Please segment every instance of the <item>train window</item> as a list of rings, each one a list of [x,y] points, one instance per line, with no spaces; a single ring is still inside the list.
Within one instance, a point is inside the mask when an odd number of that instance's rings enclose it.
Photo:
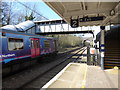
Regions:
[[[34,48],[34,40],[31,40],[31,48]]]
[[[36,40],[36,48],[39,48],[39,42],[40,41]]]
[[[19,49],[23,49],[23,40],[22,39],[18,39],[17,41],[16,39],[16,49],[19,50]]]
[[[8,41],[8,50],[10,51],[23,49],[24,45],[23,43],[23,39],[11,38],[9,38]]]
[[[45,40],[44,42],[44,46],[45,48],[49,48],[50,46],[50,41],[49,40]]]
[[[8,44],[8,48],[10,51],[15,50],[15,40],[9,39]]]

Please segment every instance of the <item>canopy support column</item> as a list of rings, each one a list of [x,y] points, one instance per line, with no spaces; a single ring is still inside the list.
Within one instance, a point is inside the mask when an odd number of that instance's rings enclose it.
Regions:
[[[100,26],[101,32],[101,45],[100,43],[101,49],[101,67],[103,71],[104,69],[104,55],[105,43],[105,36],[104,38],[105,30],[105,26]]]

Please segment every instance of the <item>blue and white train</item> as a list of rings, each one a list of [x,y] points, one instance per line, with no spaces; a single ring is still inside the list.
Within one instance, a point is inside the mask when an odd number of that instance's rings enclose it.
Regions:
[[[9,63],[13,62],[12,63],[26,60],[30,59],[29,60],[41,57],[41,56],[50,54],[54,54],[58,52],[58,48],[57,39],[55,38],[50,37],[46,37],[38,35],[28,33],[18,32],[20,30],[24,30],[29,31],[29,29],[31,29],[31,25],[32,27],[32,31],[34,27],[35,29],[34,25],[30,24],[30,28],[27,27],[28,28],[25,28],[25,24],[24,23],[23,25],[22,24],[20,28],[20,25],[16,26],[7,26],[0,28],[0,52],[1,50],[0,55],[0,60],[3,65]],[[30,20],[29,22],[31,23]],[[24,27],[22,26],[24,25]],[[40,58],[39,60],[41,60]]]

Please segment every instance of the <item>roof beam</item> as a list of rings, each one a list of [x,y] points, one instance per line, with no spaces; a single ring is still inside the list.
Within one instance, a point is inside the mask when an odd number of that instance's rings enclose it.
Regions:
[[[63,17],[67,18],[68,17],[75,16],[79,16],[77,15],[82,16],[80,15],[84,16],[82,15],[95,14],[99,14],[103,13],[106,14],[110,13],[110,10],[106,9],[108,10],[103,9],[105,10],[98,10],[94,9],[96,10],[88,10],[90,11],[86,10],[81,10],[77,11],[67,12],[63,13]]]
[[[82,6],[83,10],[87,10],[86,7],[85,2],[80,3],[82,4]]]
[[[120,3],[112,10],[111,11],[109,14],[109,17],[108,15],[104,21],[103,19],[103,23],[102,21],[101,26],[104,26],[112,20],[117,17],[120,13]],[[118,16],[118,18],[119,18],[119,17]]]
[[[42,35],[48,35],[53,34],[51,35],[56,34],[74,34],[85,33],[89,33],[94,35],[93,31],[89,30],[91,31],[87,30],[89,31],[70,31],[58,32],[43,32],[45,33],[39,32],[35,34]]]

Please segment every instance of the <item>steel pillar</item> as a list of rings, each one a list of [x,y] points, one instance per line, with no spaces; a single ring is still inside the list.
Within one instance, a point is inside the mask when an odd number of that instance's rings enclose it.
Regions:
[[[104,69],[104,52],[105,46],[104,42],[105,44],[104,36],[105,30],[105,26],[100,26],[101,32],[101,45],[100,43],[101,49],[101,67],[103,71]]]
[[[90,52],[90,45],[88,45],[87,48],[87,65],[90,65],[90,61],[91,57]]]

